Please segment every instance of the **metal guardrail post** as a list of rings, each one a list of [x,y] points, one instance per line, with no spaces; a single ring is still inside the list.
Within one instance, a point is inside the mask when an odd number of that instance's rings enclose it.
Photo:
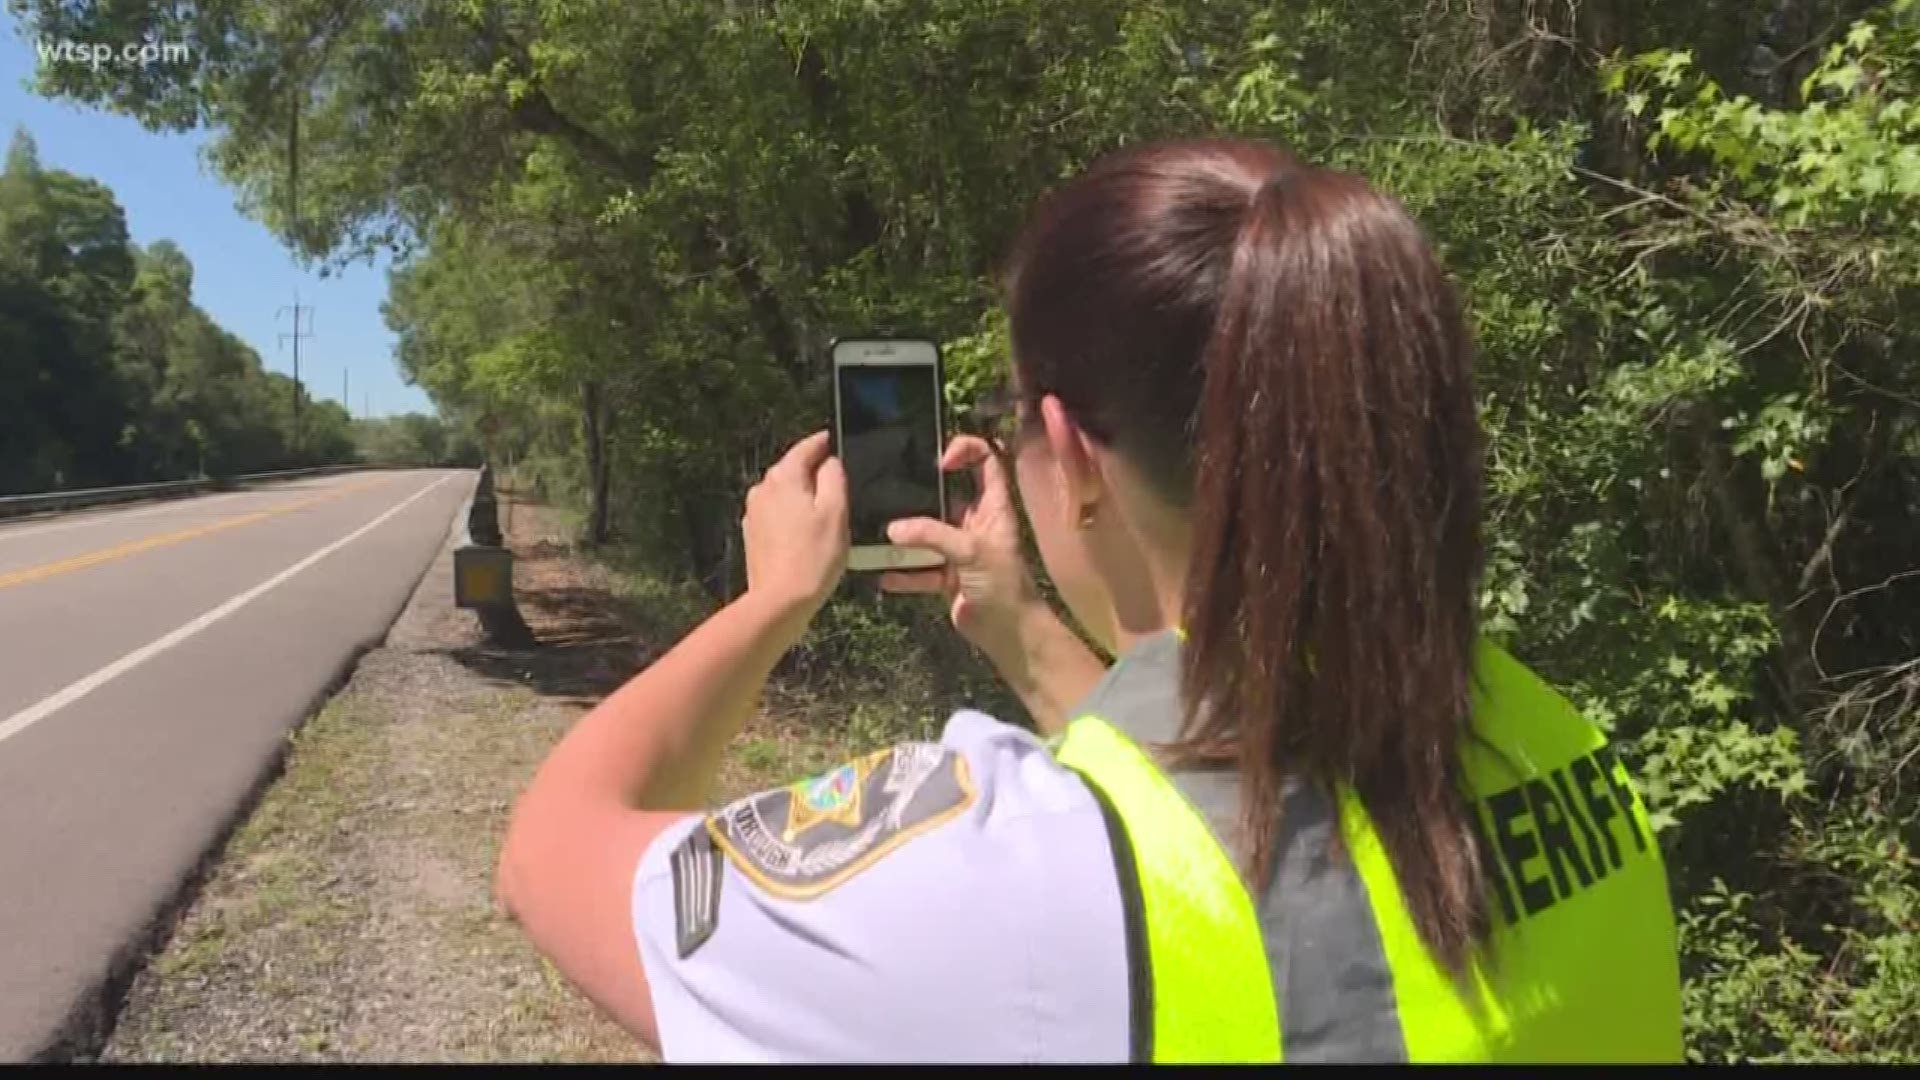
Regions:
[[[486,637],[496,645],[513,648],[531,648],[539,643],[516,607],[512,579],[513,557],[501,534],[490,465],[482,469],[473,496],[466,509],[461,539],[454,553],[454,589],[456,606],[476,611]]]

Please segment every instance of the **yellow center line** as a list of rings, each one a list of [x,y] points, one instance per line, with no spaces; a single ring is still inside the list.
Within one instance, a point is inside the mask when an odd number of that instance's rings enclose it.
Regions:
[[[277,507],[220,520],[180,531],[156,535],[66,559],[0,575],[0,589],[32,582],[128,557],[146,551],[230,530],[307,508],[391,481],[390,476],[350,485],[324,494]]]

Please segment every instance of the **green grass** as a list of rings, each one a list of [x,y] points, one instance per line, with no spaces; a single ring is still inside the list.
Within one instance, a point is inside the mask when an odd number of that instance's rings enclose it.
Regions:
[[[786,751],[776,742],[765,737],[755,736],[747,739],[739,750],[740,762],[745,769],[756,774],[767,774],[775,771],[787,757]]]
[[[472,864],[491,864],[511,797],[558,735],[561,724],[530,721],[538,698],[527,689],[484,687],[462,708],[405,723],[349,689],[294,735],[283,774],[232,838],[204,891],[141,978],[147,983],[139,1009],[123,1015],[114,1057],[123,1060],[178,1060],[184,1034],[207,1056],[357,1059],[395,1051],[395,1023],[421,1024],[448,1055],[467,1060],[619,1060],[637,1051],[570,989],[555,983],[518,930],[497,911]],[[417,979],[421,1012],[384,1025],[354,1027],[352,1004],[359,990],[406,995],[409,979]],[[431,864],[452,881],[433,890],[409,890],[403,876]],[[265,1032],[246,1019],[249,1015],[276,1018]],[[522,984],[508,993],[488,993],[503,980]],[[451,999],[439,991],[447,984],[463,988]],[[385,913],[379,926],[369,924],[376,908]]]
[[[174,946],[157,957],[152,969],[164,978],[204,975],[216,968],[224,956],[228,927],[224,920],[217,918],[206,923],[190,937],[175,940]]]

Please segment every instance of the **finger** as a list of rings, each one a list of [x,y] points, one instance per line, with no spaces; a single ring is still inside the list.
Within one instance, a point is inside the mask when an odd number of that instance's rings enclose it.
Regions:
[[[951,566],[972,562],[974,540],[972,536],[950,524],[928,516],[895,520],[887,526],[887,535],[890,542],[898,546],[926,548],[939,552]]]
[[[941,466],[943,471],[956,471],[976,465],[994,456],[992,447],[984,438],[972,435],[958,435],[950,441],[942,457]]]
[[[769,477],[778,475],[788,482],[805,484],[810,491],[815,476],[821,464],[829,457],[830,451],[829,431],[822,429],[811,434],[794,444],[788,451],[768,472]]]
[[[949,445],[941,463],[943,471],[954,471],[970,467],[977,467],[978,496],[975,505],[1011,506],[1010,485],[1004,462],[1001,457],[986,440],[976,436],[963,435],[955,438]]]
[[[881,574],[880,586],[885,592],[905,594],[940,594],[946,590],[945,572],[938,570],[907,572],[894,571]]]
[[[819,466],[814,487],[814,504],[817,510],[833,513],[842,519],[846,517],[848,505],[847,480],[843,464],[839,459],[830,457]]]

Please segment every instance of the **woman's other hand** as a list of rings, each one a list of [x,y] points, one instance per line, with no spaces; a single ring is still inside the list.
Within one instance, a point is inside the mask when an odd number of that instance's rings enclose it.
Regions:
[[[782,611],[812,617],[832,594],[844,574],[850,541],[846,474],[840,460],[830,455],[828,432],[821,430],[797,442],[747,494],[742,525],[749,596],[758,597]]]
[[[976,469],[979,497],[959,513],[957,526],[928,517],[902,519],[889,523],[888,538],[895,545],[933,549],[944,557],[946,566],[936,570],[885,573],[880,584],[884,590],[900,593],[941,593],[949,599],[951,622],[961,634],[995,660],[1019,648],[1020,619],[1041,599],[1021,553],[1019,524],[1005,467],[986,440],[973,436],[959,436],[949,444],[940,464],[944,472]]]

